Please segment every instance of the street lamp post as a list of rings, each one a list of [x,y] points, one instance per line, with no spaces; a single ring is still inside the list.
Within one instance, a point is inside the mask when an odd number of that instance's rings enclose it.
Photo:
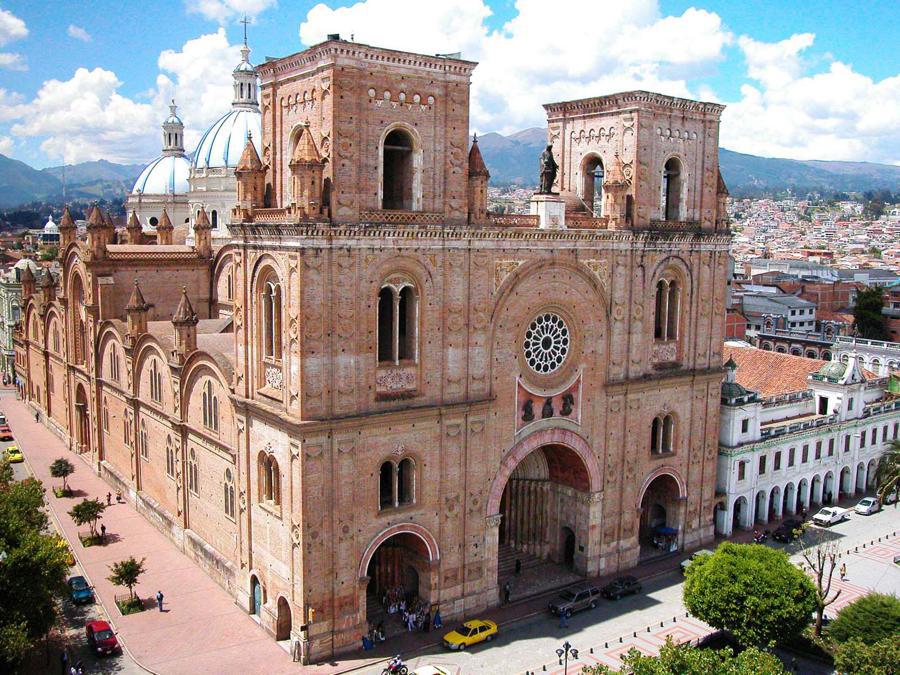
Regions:
[[[568,661],[570,657],[573,661],[578,659],[578,650],[572,646],[567,640],[561,648],[557,649],[556,653],[559,659],[559,665],[564,665],[564,675],[567,675]]]

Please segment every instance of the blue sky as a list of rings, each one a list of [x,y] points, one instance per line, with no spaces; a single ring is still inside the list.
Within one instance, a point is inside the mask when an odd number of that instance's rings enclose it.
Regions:
[[[637,0],[618,2],[599,0],[372,0],[319,3],[288,0],[159,0],[152,4],[132,0],[50,1],[0,1],[0,152],[40,166],[105,157],[114,161],[147,161],[158,149],[158,128],[169,96],[177,97],[187,129],[188,146],[229,104],[230,71],[236,61],[243,13],[251,15],[250,38],[254,61],[298,51],[332,31],[374,44],[427,52],[461,51],[480,62],[473,81],[472,129],[508,132],[542,123],[541,103],[640,87],[671,94],[717,100],[728,105],[722,128],[722,145],[745,152],[784,157],[864,160],[900,163],[900,55],[896,38],[900,1],[733,1]]]

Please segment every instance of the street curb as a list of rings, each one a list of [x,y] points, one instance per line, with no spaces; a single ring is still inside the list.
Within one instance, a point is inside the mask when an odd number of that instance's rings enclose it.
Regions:
[[[112,626],[124,653],[140,668],[153,675],[161,675],[156,671],[150,669],[134,656],[123,639],[119,637],[116,621],[112,619],[113,615],[99,594],[95,593],[95,601],[99,604],[107,618],[108,623]],[[46,510],[59,536],[66,541],[82,575],[86,578],[93,588],[94,585],[84,565],[76,553],[76,549],[66,535],[56,514],[51,506],[48,497]],[[28,468],[32,478],[36,478],[34,470],[26,453],[25,456],[25,463]],[[21,441],[15,441],[21,445]]]

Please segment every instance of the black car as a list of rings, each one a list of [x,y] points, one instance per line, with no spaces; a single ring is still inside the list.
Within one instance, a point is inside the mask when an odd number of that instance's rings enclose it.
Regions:
[[[592,609],[596,607],[600,598],[600,590],[592,586],[575,586],[562,592],[558,598],[549,605],[550,612],[557,615],[564,614],[568,617],[574,613],[588,608]]]
[[[782,522],[772,535],[772,538],[783,543],[788,543],[799,537],[800,535],[799,531],[803,524],[802,520],[794,519],[787,519]]]
[[[601,589],[601,594],[607,599],[617,600],[624,596],[641,592],[642,588],[640,583],[634,576],[624,576],[615,579]]]

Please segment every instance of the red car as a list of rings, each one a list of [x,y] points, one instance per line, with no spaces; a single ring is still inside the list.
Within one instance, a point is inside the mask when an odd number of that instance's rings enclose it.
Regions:
[[[4,441],[11,440],[14,438],[11,430],[9,426],[5,424],[0,425],[0,440]]]
[[[86,635],[89,648],[98,655],[111,654],[115,653],[119,648],[117,639],[108,622],[102,620],[98,620],[86,624]]]

